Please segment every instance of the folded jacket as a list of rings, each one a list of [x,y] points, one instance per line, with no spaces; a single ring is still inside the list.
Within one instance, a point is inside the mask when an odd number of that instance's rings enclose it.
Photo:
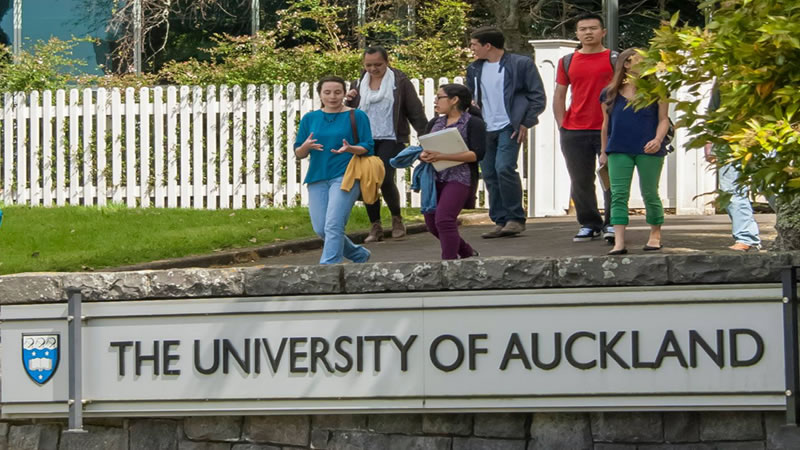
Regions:
[[[378,192],[385,176],[385,168],[381,158],[374,156],[353,156],[346,169],[341,185],[341,189],[348,192],[351,190],[356,180],[360,180],[361,197],[366,204],[372,204],[378,201]]]
[[[434,212],[437,204],[437,194],[435,182],[435,170],[431,164],[421,161],[413,170],[411,189],[421,193],[421,214]],[[412,166],[418,159],[423,150],[421,146],[409,146],[403,150],[396,156],[390,160],[390,164],[396,168],[406,168]]]

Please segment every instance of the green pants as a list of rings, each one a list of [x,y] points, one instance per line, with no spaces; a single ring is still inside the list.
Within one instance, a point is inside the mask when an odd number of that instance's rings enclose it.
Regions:
[[[608,164],[611,187],[611,213],[610,224],[615,225],[628,225],[629,221],[628,214],[628,206],[630,190],[634,167],[638,170],[641,194],[644,200],[646,211],[646,222],[651,225],[661,225],[664,221],[664,212],[662,203],[658,193],[660,176],[665,157],[643,154],[608,153]]]

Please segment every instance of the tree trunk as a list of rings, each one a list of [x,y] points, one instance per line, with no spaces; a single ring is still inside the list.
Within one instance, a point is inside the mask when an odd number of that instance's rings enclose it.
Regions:
[[[788,202],[777,201],[776,222],[775,229],[776,227],[777,235],[773,248],[776,250],[800,250],[800,195],[796,195]]]

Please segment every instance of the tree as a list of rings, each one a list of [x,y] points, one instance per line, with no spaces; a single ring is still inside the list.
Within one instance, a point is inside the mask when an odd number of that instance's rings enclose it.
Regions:
[[[689,147],[700,147],[708,141],[723,145],[716,145],[718,165],[733,163],[741,173],[738,183],[751,189],[754,193],[777,198],[778,206],[776,228],[778,232],[777,248],[800,250],[800,121],[797,114],[800,106],[800,4],[795,0],[709,0],[699,7],[718,7],[705,28],[678,25],[679,15],[660,27],[644,55],[642,78],[637,83],[641,97],[640,105],[662,98],[681,87],[695,93],[700,92],[701,86],[716,80],[721,98],[721,108],[710,112],[698,107],[709,100],[700,98],[675,102],[677,109],[685,113],[678,126],[685,126],[693,138]]]

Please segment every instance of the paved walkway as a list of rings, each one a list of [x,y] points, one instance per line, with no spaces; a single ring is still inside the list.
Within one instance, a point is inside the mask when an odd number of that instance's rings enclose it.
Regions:
[[[578,229],[574,216],[553,218],[529,219],[526,231],[519,236],[487,240],[480,238],[480,234],[492,228],[490,224],[461,226],[461,234],[483,257],[506,256],[558,257],[592,255],[602,256],[611,248],[601,239],[583,243],[572,243],[572,237]],[[663,253],[684,253],[698,251],[732,252],[726,247],[733,244],[730,221],[726,215],[708,216],[667,216],[663,231]],[[389,239],[381,242],[366,244],[372,253],[371,262],[440,260],[439,242],[428,232],[412,235],[396,240]],[[298,253],[265,258],[243,265],[279,264],[296,265],[317,264],[322,250],[312,250]],[[649,230],[643,216],[632,216],[627,235],[629,254],[644,254],[641,248],[646,242]],[[775,236],[775,214],[760,214],[755,217],[759,224],[764,247],[768,249]]]

